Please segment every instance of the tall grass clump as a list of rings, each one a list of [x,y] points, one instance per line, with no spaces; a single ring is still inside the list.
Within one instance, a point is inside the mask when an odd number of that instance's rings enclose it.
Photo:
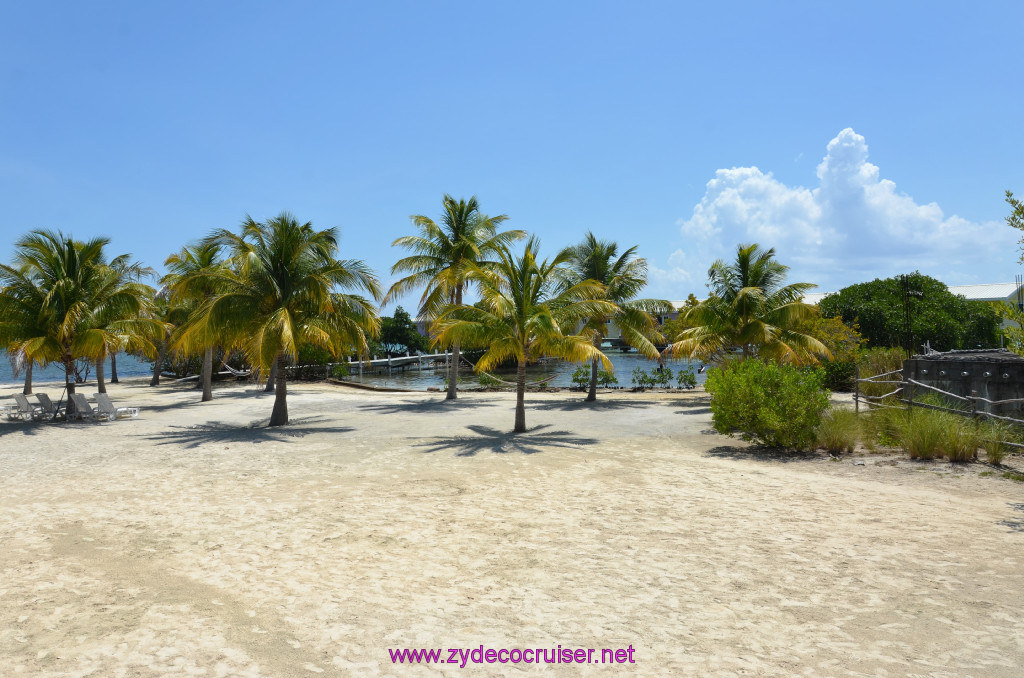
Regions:
[[[1015,436],[1015,432],[1009,424],[996,420],[988,420],[979,426],[980,446],[985,450],[987,463],[1000,466],[1008,450],[1007,441],[1012,441]]]
[[[889,408],[873,408],[863,415],[860,422],[862,441],[868,450],[875,451],[879,447],[895,447],[900,446],[899,427],[906,414],[904,410]]]
[[[831,408],[822,417],[816,433],[819,446],[831,453],[852,452],[858,441],[860,430],[860,422],[857,414],[853,410]]]
[[[950,462],[964,463],[976,460],[980,439],[977,422],[955,415],[946,414],[943,418],[945,419],[944,434],[940,444],[942,452]]]
[[[902,349],[894,348],[876,348],[863,351],[858,355],[857,364],[860,378],[863,379],[902,369],[904,355]],[[865,396],[878,397],[888,394],[897,388],[898,384],[887,384],[868,382],[860,382],[859,387],[860,393]],[[898,381],[901,375],[891,375],[883,379],[886,381]]]
[[[896,419],[895,425],[897,441],[912,459],[930,460],[940,456],[943,451],[943,442],[946,434],[947,420],[943,413],[922,409],[912,409]]]

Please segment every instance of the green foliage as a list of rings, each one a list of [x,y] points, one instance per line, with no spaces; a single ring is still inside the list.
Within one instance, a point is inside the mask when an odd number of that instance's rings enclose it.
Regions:
[[[825,386],[831,390],[852,391],[858,352],[866,341],[857,330],[855,322],[851,327],[838,318],[823,318],[819,309],[815,307],[810,318],[797,325],[799,331],[820,341],[828,350],[832,357],[820,357],[820,364],[825,373]]]
[[[977,423],[971,419],[954,414],[940,413],[945,415],[946,422],[943,439],[940,446],[943,453],[949,461],[960,463],[975,461],[980,443],[980,437]]]
[[[911,293],[910,298],[911,329],[916,349],[927,340],[935,350],[947,350],[998,346],[998,317],[995,309],[986,302],[970,301],[961,296],[952,294],[942,282],[917,272],[909,276]],[[819,304],[822,315],[827,318],[837,317],[847,324],[857,323],[860,332],[872,347],[905,346],[905,322],[904,289],[901,276],[849,286],[826,297]]]
[[[651,376],[655,385],[664,388],[668,388],[673,377],[673,373],[670,367],[664,366],[660,369],[656,369],[652,371]]]
[[[861,379],[880,375],[897,370],[901,370],[905,354],[903,350],[898,348],[875,348],[861,351],[857,358],[857,362]],[[897,389],[898,384],[890,384],[867,382],[861,382],[858,387],[861,394],[873,397],[881,397]],[[883,381],[896,381],[900,380],[900,374],[882,378]],[[892,401],[896,396],[887,400]]]
[[[869,450],[875,451],[879,446],[886,447],[896,447],[900,446],[899,437],[899,428],[905,414],[904,410],[889,408],[875,408],[862,415],[861,421],[862,441]]]
[[[711,396],[711,407],[714,426],[721,433],[731,434],[738,433],[744,440],[751,440],[773,447],[800,450],[810,449],[816,443],[816,433],[829,402],[829,395],[823,384],[824,375],[821,370],[800,368],[757,360],[732,361],[721,368],[714,368],[709,371],[705,388]]]
[[[912,408],[896,420],[896,434],[899,445],[905,450],[910,458],[926,460],[934,459],[942,454],[948,420],[944,413],[928,409]]]
[[[860,431],[860,422],[858,416],[854,411],[847,409],[830,408],[822,417],[816,433],[818,445],[830,453],[852,452],[858,442]]]
[[[817,363],[817,355],[827,356],[827,349],[818,340],[799,331],[798,325],[812,316],[812,307],[801,301],[805,293],[815,286],[809,283],[785,284],[789,268],[775,260],[775,249],[762,250],[758,244],[738,245],[735,262],[716,261],[709,270],[710,297],[687,313],[686,320],[694,325],[672,339],[671,350],[674,354],[716,362],[735,352],[741,352],[744,358],[760,357],[791,364]]]
[[[333,366],[331,372],[331,377],[335,379],[342,379],[350,375],[349,370],[345,363],[338,363]]]
[[[1024,311],[1014,306],[1007,304],[1000,304],[997,308],[997,313],[1000,318],[1010,321],[1010,324],[1000,329],[1005,339],[1005,347],[1018,354],[1024,355]]]
[[[642,368],[638,367],[633,369],[631,382],[634,386],[635,389],[643,391],[648,388],[653,388],[657,382],[655,377]]]
[[[429,340],[418,331],[415,321],[402,307],[398,305],[392,317],[382,317],[379,337],[371,347],[371,352],[376,353],[375,348],[379,347],[379,354],[386,355],[400,355],[408,351],[412,353],[421,352],[426,352],[429,347]]]
[[[692,367],[679,368],[676,376],[677,386],[680,388],[692,389],[696,387],[697,381],[696,374]]]
[[[1011,209],[1010,215],[1006,217],[1006,221],[1007,225],[1020,231],[1024,231],[1024,202],[1016,199],[1011,191],[1007,190],[1005,193],[1005,200]],[[1019,263],[1024,263],[1024,236],[1019,242],[1022,252]]]
[[[481,387],[492,388],[500,387],[503,385],[501,381],[493,377],[486,373],[482,372],[478,374],[478,381]]]
[[[618,378],[611,372],[602,369],[598,371],[598,381],[600,386],[608,388],[618,384]]]
[[[1005,443],[1014,441],[1015,432],[1008,423],[996,420],[989,420],[981,423],[979,434],[981,447],[986,451],[986,460],[993,465],[1001,465],[1009,446]]]

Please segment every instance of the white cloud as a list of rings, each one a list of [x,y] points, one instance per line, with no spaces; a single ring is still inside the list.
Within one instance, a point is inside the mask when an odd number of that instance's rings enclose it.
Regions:
[[[918,205],[911,197],[899,192],[892,181],[880,178],[879,168],[868,161],[868,148],[864,138],[847,127],[828,144],[826,155],[817,168],[817,188],[789,187],[755,166],[719,170],[707,184],[704,197],[694,208],[691,217],[679,221],[685,244],[666,261],[668,268],[651,267],[652,286],[659,289],[689,280],[694,284],[689,288],[702,292],[707,269],[716,258],[730,259],[739,243],[757,242],[766,247],[775,247],[780,261],[791,266],[790,281],[815,282],[821,291],[832,291],[853,283],[918,270],[952,284],[975,281],[988,282],[1002,281],[1015,271],[1015,234],[999,222],[975,223],[954,215],[947,218],[937,204]]]

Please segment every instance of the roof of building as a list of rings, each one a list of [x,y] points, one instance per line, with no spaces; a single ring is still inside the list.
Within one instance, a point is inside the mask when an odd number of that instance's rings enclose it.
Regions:
[[[948,290],[954,294],[962,295],[969,300],[983,300],[987,301],[1004,300],[1017,293],[1017,284],[1013,282],[1007,282],[1005,283],[997,283],[949,286]]]

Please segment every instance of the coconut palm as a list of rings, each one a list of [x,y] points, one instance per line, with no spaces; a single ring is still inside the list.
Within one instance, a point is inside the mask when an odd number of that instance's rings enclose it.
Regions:
[[[184,247],[177,253],[164,260],[169,272],[160,281],[169,292],[169,300],[173,305],[182,306],[197,310],[203,302],[217,293],[218,277],[224,268],[219,245],[212,242],[204,242]],[[203,357],[200,378],[200,386],[202,390],[201,403],[212,400],[213,353],[215,347],[221,339],[215,332],[215,328],[209,327],[206,334],[192,332],[184,343],[181,334],[176,336],[172,345],[173,350],[191,355],[202,352]]]
[[[592,343],[590,333],[570,333],[587,318],[613,315],[617,307],[604,299],[606,287],[590,279],[566,286],[564,266],[571,254],[566,249],[550,260],[538,261],[539,241],[530,237],[522,254],[515,257],[504,244],[495,248],[496,262],[486,267],[470,264],[468,268],[471,279],[479,288],[482,297],[479,304],[452,306],[436,321],[435,342],[442,345],[458,342],[471,347],[487,348],[474,368],[481,372],[512,358],[517,362],[517,396],[514,429],[516,433],[526,431],[524,402],[527,364],[545,355],[576,362],[598,360],[608,369],[611,361]]]
[[[829,357],[829,351],[819,340],[794,330],[798,323],[812,316],[812,307],[800,301],[807,291],[817,286],[809,283],[784,284],[789,268],[775,260],[775,249],[762,250],[758,244],[737,246],[736,261],[729,264],[719,259],[708,269],[710,296],[687,313],[687,318],[694,326],[682,332],[668,349],[672,353],[714,361],[738,351],[744,359],[755,356],[796,364],[817,362],[816,356]]]
[[[608,325],[611,321],[617,326],[624,341],[649,358],[656,358],[659,354],[651,338],[658,338],[657,328],[658,323],[653,314],[664,314],[672,309],[671,303],[661,299],[634,299],[647,283],[647,259],[636,257],[636,245],[619,255],[617,243],[598,239],[589,231],[583,241],[571,248],[568,262],[566,283],[570,286],[589,279],[602,283],[607,291],[604,299],[616,306],[614,313],[587,318],[585,329],[592,333],[595,347],[600,348],[608,330]],[[596,400],[598,373],[598,360],[592,361],[587,402]]]
[[[0,287],[4,289],[0,312],[0,342],[25,352],[27,357],[40,363],[59,361],[64,365],[68,395],[75,393],[75,361],[81,358],[96,360],[108,346],[129,342],[148,351],[145,338],[151,335],[155,321],[147,316],[151,290],[141,283],[123,280],[105,260],[103,249],[110,242],[105,238],[95,238],[81,243],[58,231],[36,230],[17,240],[14,266],[0,265]],[[15,317],[14,321],[6,312],[20,301],[32,304],[36,316],[31,332]],[[32,288],[46,291],[39,304],[33,296]],[[73,402],[68,402],[69,411],[74,412]]]
[[[443,213],[440,225],[422,214],[409,217],[419,230],[419,235],[400,237],[391,244],[411,250],[414,254],[400,260],[392,266],[391,274],[408,274],[393,284],[384,299],[385,304],[413,289],[425,288],[419,303],[419,315],[432,319],[438,318],[448,306],[461,306],[468,285],[472,284],[470,272],[474,266],[486,267],[489,257],[499,248],[525,236],[525,232],[516,230],[497,232],[497,227],[507,219],[506,215],[489,217],[481,213],[477,198],[455,200],[451,195],[446,194],[442,201]],[[460,358],[460,343],[456,340],[451,344],[452,356],[450,366],[447,399],[455,399],[457,395],[457,377]]]
[[[363,291],[379,300],[381,288],[375,275],[361,260],[335,259],[338,247],[336,229],[314,230],[312,223],[299,223],[291,214],[284,213],[261,224],[247,217],[238,234],[223,229],[215,231],[203,244],[221,248],[227,255],[226,266],[197,277],[218,290],[198,308],[183,328],[182,337],[187,344],[194,337],[226,336],[232,346],[244,351],[252,367],[265,373],[278,364],[274,406],[269,426],[288,423],[286,372],[280,364],[286,357],[296,358],[301,345],[312,344],[339,355],[354,347],[364,355],[367,349],[366,337],[379,331],[379,319],[372,302],[350,290]]]
[[[97,390],[102,393],[107,393],[104,378],[104,364],[107,357],[111,359],[111,382],[116,384],[116,355],[118,351],[124,350],[145,352],[153,347],[152,337],[146,337],[131,333],[120,333],[116,331],[122,321],[131,319],[137,312],[127,308],[106,306],[98,309],[95,315],[94,323],[96,327],[112,330],[101,345],[95,363]],[[153,289],[141,283],[142,278],[153,274],[153,270],[131,259],[129,254],[123,254],[113,259],[106,268],[105,274],[108,283],[113,285],[136,284],[147,296],[146,311],[152,312],[152,298],[155,293]]]
[[[46,303],[46,292],[37,286],[37,281],[25,270],[18,270],[3,266],[0,271],[3,286],[0,290],[0,332],[4,336],[13,373],[16,377],[25,369],[24,395],[32,394],[32,382],[33,366],[38,361],[30,357],[21,344],[25,339],[45,335],[44,323]],[[39,359],[39,365],[46,365],[45,360]]]
[[[153,366],[153,372],[149,386],[156,386],[160,385],[160,377],[168,354],[172,349],[171,342],[177,328],[181,326],[187,321],[190,310],[188,306],[177,303],[171,301],[169,292],[166,287],[162,287],[160,291],[154,296],[153,316],[163,324],[155,335],[150,340],[156,345],[157,351]]]

